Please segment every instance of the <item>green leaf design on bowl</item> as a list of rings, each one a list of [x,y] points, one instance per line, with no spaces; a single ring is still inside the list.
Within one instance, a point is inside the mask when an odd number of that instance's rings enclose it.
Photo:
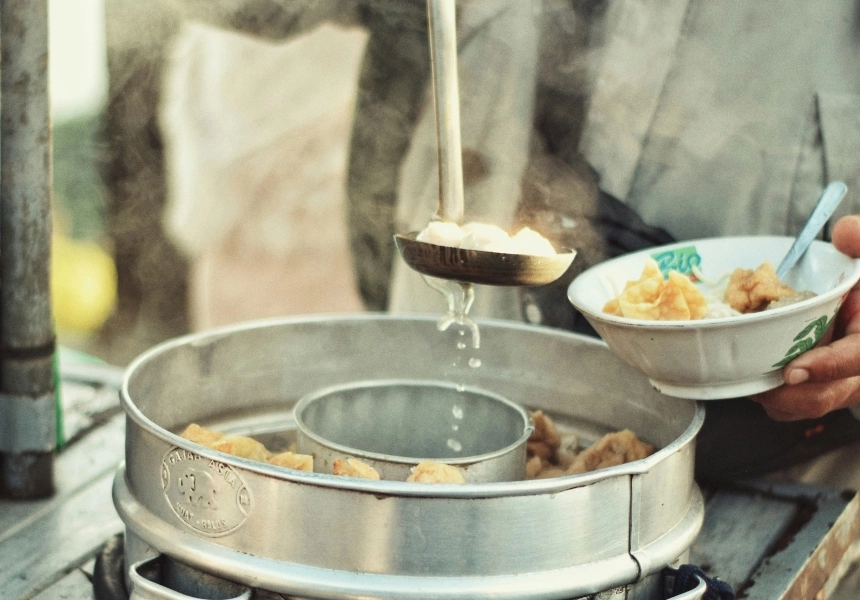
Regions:
[[[824,335],[836,313],[829,318],[825,315],[821,316],[807,325],[793,339],[794,343],[787,351],[783,359],[773,365],[774,368],[781,368],[797,357],[814,347]]]

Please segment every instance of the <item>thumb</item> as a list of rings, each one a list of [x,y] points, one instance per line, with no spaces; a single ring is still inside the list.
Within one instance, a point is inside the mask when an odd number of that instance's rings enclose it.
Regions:
[[[834,246],[841,252],[849,256],[856,258],[860,258],[860,216],[856,215],[849,215],[839,219],[834,225],[832,230],[831,237]]]

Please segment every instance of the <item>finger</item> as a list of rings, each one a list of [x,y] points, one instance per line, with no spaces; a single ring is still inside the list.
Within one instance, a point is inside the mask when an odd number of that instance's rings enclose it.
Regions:
[[[842,337],[852,334],[860,333],[860,286],[857,286],[849,292],[840,308],[837,318],[837,326]]]
[[[826,345],[813,348],[792,361],[783,369],[783,380],[790,386],[807,383],[817,383],[833,381],[860,375],[860,334],[852,334]]]
[[[849,215],[839,219],[834,225],[831,234],[831,238],[834,245],[839,251],[856,258],[860,256],[860,216],[856,215]]]
[[[860,376],[826,383],[811,383],[793,386],[784,386],[753,396],[752,399],[760,404],[772,419],[780,421],[788,421],[817,418],[835,410],[851,405],[860,401]]]

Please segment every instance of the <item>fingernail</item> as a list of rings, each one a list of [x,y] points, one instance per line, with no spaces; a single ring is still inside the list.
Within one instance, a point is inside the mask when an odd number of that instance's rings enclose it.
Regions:
[[[786,379],[786,383],[790,385],[794,385],[802,383],[808,380],[810,375],[806,369],[796,368],[789,371]]]

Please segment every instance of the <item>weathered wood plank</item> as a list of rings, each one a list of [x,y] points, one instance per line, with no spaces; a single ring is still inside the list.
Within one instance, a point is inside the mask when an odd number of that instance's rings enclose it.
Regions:
[[[76,569],[45,590],[32,597],[31,600],[94,600],[94,593],[92,583],[81,570]]]
[[[823,494],[806,510],[814,510],[807,522],[803,524],[784,547],[765,560],[760,567],[751,577],[746,597],[750,600],[805,600],[815,597],[816,593],[823,588],[853,540],[857,540],[860,532],[860,495],[847,496],[834,492],[830,494]]]
[[[704,524],[690,551],[690,562],[701,566],[709,575],[717,576],[737,589],[745,582],[758,566],[766,552],[791,521],[796,511],[796,504],[790,501],[752,494],[742,491],[720,491],[713,496],[706,506]]]
[[[55,582],[66,572],[82,564],[94,555],[109,537],[121,531],[123,526],[112,504],[111,491],[113,471],[104,475],[93,483],[30,521],[26,527],[17,529],[12,535],[0,543],[0,586],[4,600],[26,600]]]

